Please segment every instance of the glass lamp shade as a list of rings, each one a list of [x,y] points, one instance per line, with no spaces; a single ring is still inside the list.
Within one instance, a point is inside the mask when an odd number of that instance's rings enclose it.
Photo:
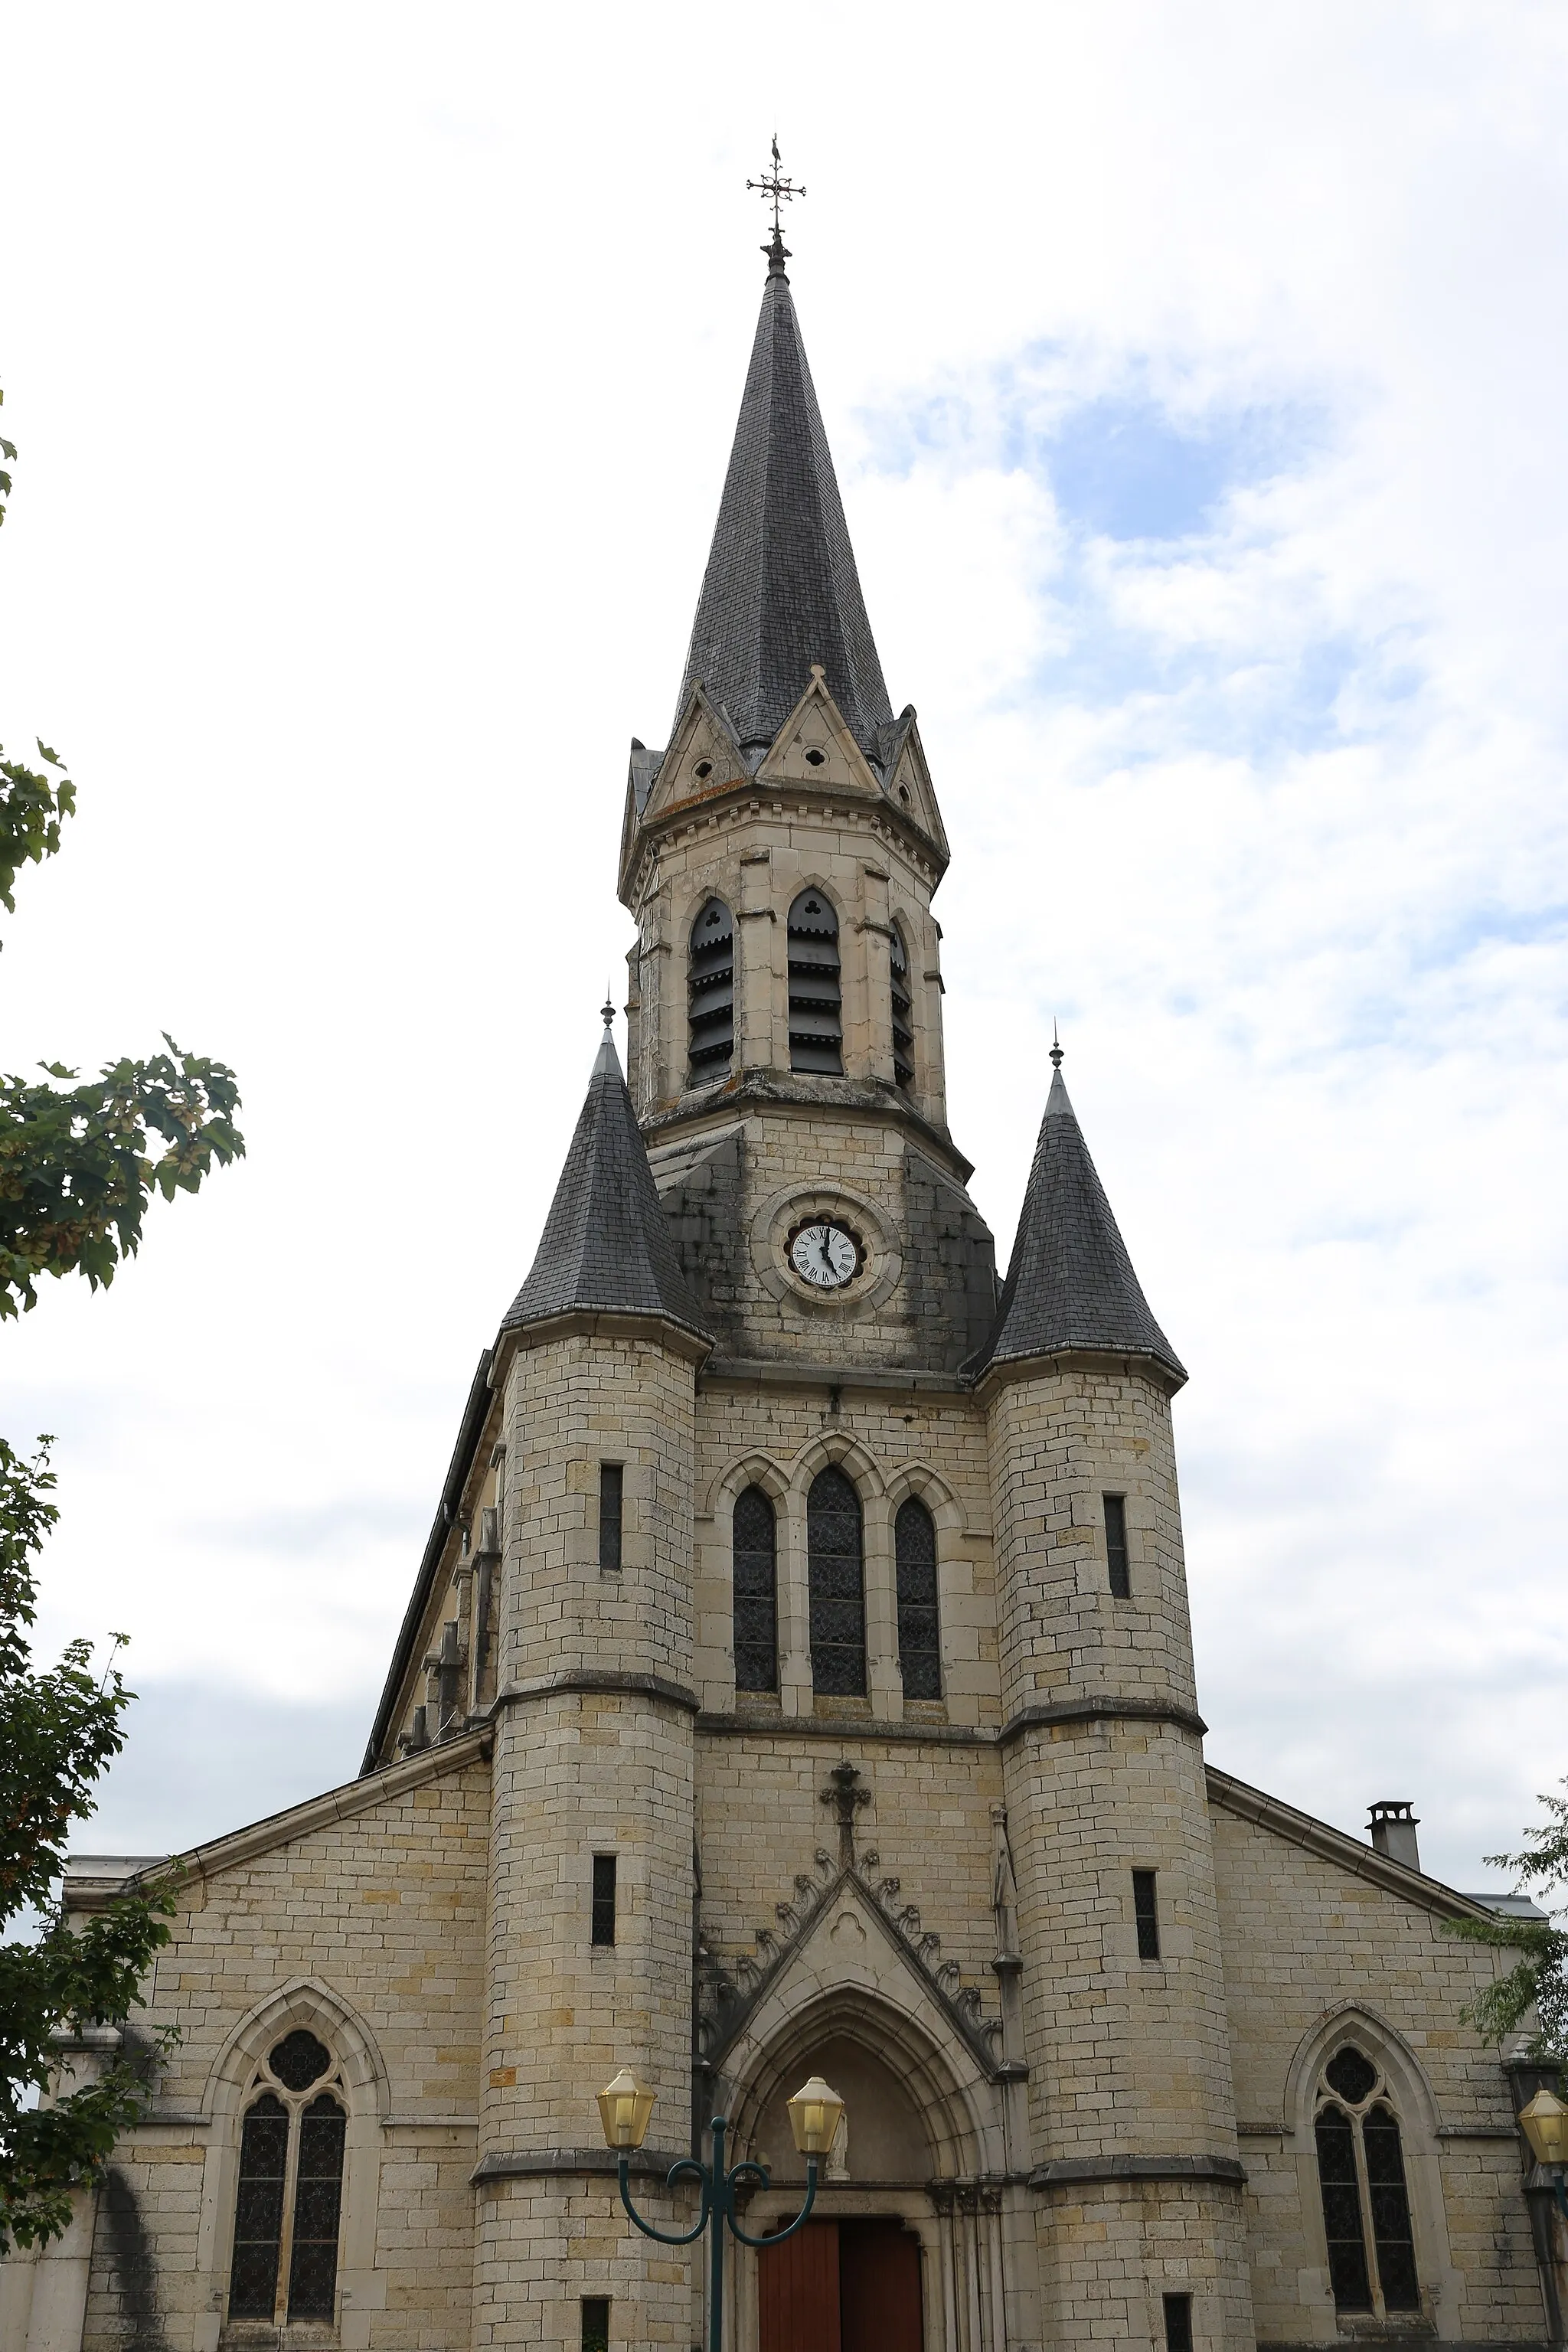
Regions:
[[[1549,2090],[1542,2087],[1521,2111],[1520,2120],[1537,2160],[1544,2165],[1568,2166],[1568,2105]]]
[[[614,2149],[635,2149],[642,2146],[657,2095],[639,2083],[630,2070],[623,2067],[610,2084],[596,2096],[605,2143]]]
[[[813,2075],[786,2104],[796,2148],[805,2156],[824,2156],[830,2150],[846,2105],[821,2077]]]

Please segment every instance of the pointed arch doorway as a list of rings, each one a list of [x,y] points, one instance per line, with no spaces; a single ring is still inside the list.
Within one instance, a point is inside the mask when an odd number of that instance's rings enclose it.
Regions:
[[[931,2147],[919,2110],[900,2076],[867,2042],[840,2032],[811,2042],[805,2070],[824,2073],[847,2101],[847,2116],[826,2168],[817,2215],[797,2233],[756,2255],[756,2352],[922,2352],[922,2243],[909,2218],[910,2192],[921,2190],[933,2174]],[[805,2175],[784,2115],[782,2081],[758,2117],[755,2146],[786,2198]]]
[[[814,2220],[784,2242],[758,2253],[759,2352],[922,2352],[922,2307],[920,2242],[898,2219]]]

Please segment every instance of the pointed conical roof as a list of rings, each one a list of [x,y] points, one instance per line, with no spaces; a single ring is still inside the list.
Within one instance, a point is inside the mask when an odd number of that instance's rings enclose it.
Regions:
[[[697,682],[725,712],[742,749],[753,754],[770,746],[807,683],[812,664],[822,665],[829,692],[863,751],[880,757],[879,730],[892,724],[892,714],[857,572],[832,462],[784,266],[784,249],[775,241],[726,480],[688,655],[676,722]]]
[[[1140,1355],[1156,1360],[1180,1382],[1187,1376],[1149,1308],[1073,1110],[1058,1066],[1052,1079],[1010,1264],[990,1337],[970,1368],[976,1375],[993,1363],[1078,1349]]]
[[[608,1025],[531,1269],[502,1324],[503,1331],[575,1311],[600,1311],[647,1316],[669,1320],[707,1339],[700,1310],[685,1284]]]

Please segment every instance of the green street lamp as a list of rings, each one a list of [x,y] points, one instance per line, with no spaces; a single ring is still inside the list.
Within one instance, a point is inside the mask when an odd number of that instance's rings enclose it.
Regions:
[[[642,2146],[656,2097],[625,2067],[596,2098],[606,2144],[618,2152],[617,2173],[621,2200],[628,2216],[645,2235],[664,2245],[691,2244],[710,2228],[709,2352],[722,2352],[723,2242],[726,2226],[740,2242],[754,2248],[776,2244],[800,2228],[812,2211],[818,2183],[818,2159],[829,2152],[845,2111],[844,2103],[819,2075],[813,2077],[785,2104],[796,2147],[806,2158],[806,2192],[801,2210],[786,2226],[765,2238],[751,2235],[737,2220],[735,2185],[748,2177],[768,2189],[771,2179],[765,2167],[747,2160],[725,2170],[724,2146],[729,2126],[724,2116],[710,2120],[711,2161],[705,2166],[696,2158],[681,2159],[668,2170],[668,2186],[689,2177],[700,2183],[700,2208],[694,2226],[684,2233],[668,2234],[647,2222],[634,2208],[629,2190],[629,2153]]]
[[[1564,2168],[1568,2166],[1568,2105],[1543,2086],[1520,2112],[1519,2119],[1536,2160],[1550,2172],[1559,2210],[1568,2224],[1568,2197],[1564,2189]]]

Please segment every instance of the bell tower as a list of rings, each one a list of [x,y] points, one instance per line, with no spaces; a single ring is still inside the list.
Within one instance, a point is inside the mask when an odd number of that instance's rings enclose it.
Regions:
[[[931,903],[949,860],[947,840],[912,707],[894,717],[873,636],[785,267],[788,256],[776,229],[733,444],[668,747],[631,747],[618,888],[639,933],[628,958],[628,1084],[689,1281],[726,1355],[824,1354],[823,1305],[792,1278],[790,1227],[813,1213],[799,1188],[821,1177],[820,1216],[850,1237],[853,1304],[874,1308],[834,1326],[850,1353],[952,1369],[982,1339],[994,1299],[990,1236],[963,1190],[970,1170],[947,1130],[939,929]],[[961,1239],[936,1284],[899,1280],[932,1222]],[[786,1212],[776,1234],[767,1210],[775,1196]]]

